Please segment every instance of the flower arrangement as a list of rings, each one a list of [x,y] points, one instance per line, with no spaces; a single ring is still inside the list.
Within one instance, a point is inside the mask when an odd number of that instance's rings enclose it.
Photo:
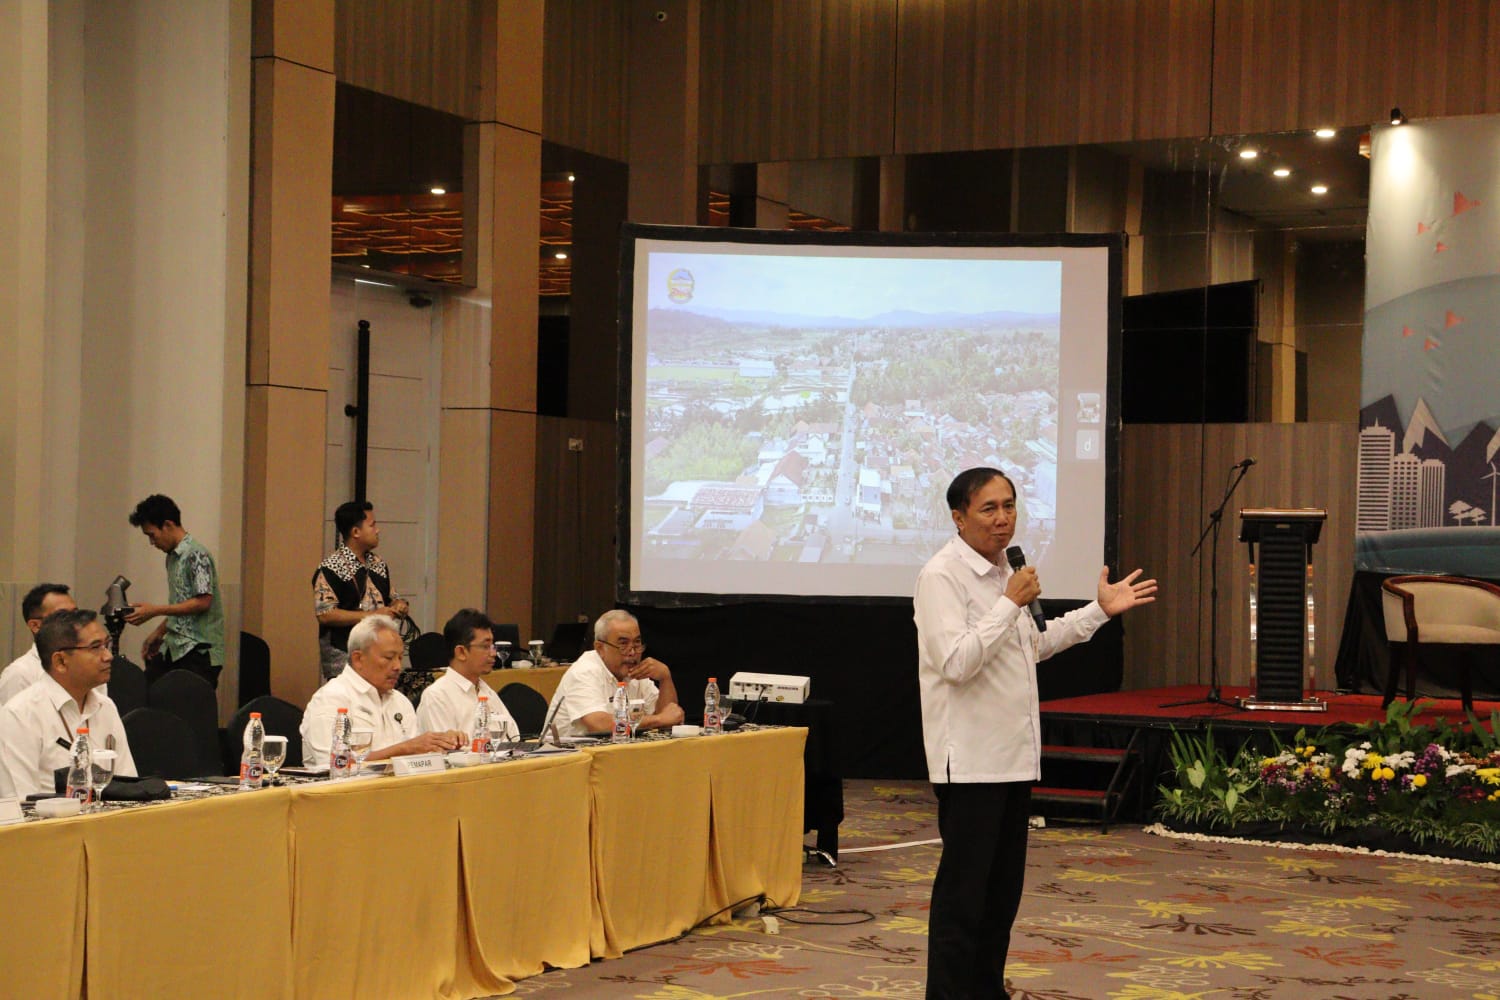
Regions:
[[[1421,849],[1489,856],[1500,855],[1500,711],[1493,714],[1487,727],[1471,714],[1468,727],[1455,727],[1444,721],[1432,726],[1414,726],[1410,719],[1421,710],[1421,703],[1392,703],[1385,720],[1346,730],[1299,731],[1290,746],[1273,737],[1273,753],[1258,752],[1249,740],[1230,755],[1215,742],[1211,729],[1201,737],[1174,732],[1170,749],[1175,784],[1159,785],[1158,813],[1165,823],[1213,828],[1273,824],[1279,828],[1346,840],[1394,837]]]

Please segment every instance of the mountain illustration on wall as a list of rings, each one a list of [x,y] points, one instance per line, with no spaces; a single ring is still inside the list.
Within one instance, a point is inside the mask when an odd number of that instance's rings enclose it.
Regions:
[[[1387,395],[1361,408],[1360,430],[1379,425],[1392,430],[1396,440],[1403,444],[1398,453],[1411,453],[1421,460],[1437,460],[1445,467],[1445,505],[1451,508],[1456,502],[1485,511],[1486,517],[1478,523],[1490,525],[1495,512],[1492,499],[1497,480],[1491,477],[1500,462],[1500,433],[1486,421],[1477,422],[1456,446],[1450,446],[1425,401],[1418,399],[1410,423],[1402,420],[1393,396]],[[1444,526],[1460,526],[1449,517]]]

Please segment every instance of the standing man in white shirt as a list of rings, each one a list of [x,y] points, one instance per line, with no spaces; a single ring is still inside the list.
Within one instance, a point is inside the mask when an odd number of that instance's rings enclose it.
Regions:
[[[518,736],[519,730],[513,718],[485,679],[493,670],[496,652],[492,621],[482,612],[466,607],[455,613],[443,627],[445,644],[450,651],[450,662],[445,673],[422,692],[418,718],[423,728],[428,731],[452,730],[469,733],[473,725],[480,695],[485,695],[487,699],[491,730]]]
[[[352,628],[348,642],[349,662],[338,675],[316,691],[306,707],[300,728],[305,767],[326,766],[329,761],[334,720],[340,707],[348,710],[352,729],[369,729],[375,734],[366,760],[380,760],[395,756],[457,750],[468,740],[463,733],[453,731],[423,732],[412,703],[395,688],[401,669],[404,647],[396,621],[382,614],[365,618]]]
[[[1100,572],[1096,602],[1052,621],[1040,632],[1026,609],[1042,593],[1035,566],[1012,570],[1004,556],[1017,524],[1015,485],[999,469],[977,468],[960,473],[948,488],[947,501],[958,533],[924,567],[916,582],[914,600],[924,741],[929,774],[938,799],[942,853],[931,894],[927,996],[931,1000],[1009,997],[1003,976],[1011,931],[1023,892],[1031,784],[1039,778],[1041,742],[1036,672],[1037,662],[1091,637],[1108,618],[1155,599],[1156,580],[1137,581],[1141,570],[1110,584],[1107,567]]]
[[[112,745],[116,753],[116,774],[136,775],[136,768],[119,713],[101,687],[109,680],[112,657],[108,633],[92,610],[63,609],[45,618],[36,636],[37,650],[48,673],[0,709],[0,796],[24,796],[55,792],[54,771],[70,763],[72,746],[78,727],[87,725],[92,747],[102,749]]]
[[[56,611],[77,608],[67,585],[53,583],[42,583],[32,588],[23,598],[21,608],[24,621],[34,637],[47,616]],[[6,667],[0,674],[0,707],[46,675],[34,641],[32,647]]]
[[[639,729],[668,728],[683,721],[684,713],[680,706],[670,670],[660,661],[646,656],[638,622],[634,616],[624,610],[612,610],[601,615],[594,625],[594,646],[575,660],[563,677],[549,705],[559,736],[564,737],[609,731],[613,725],[612,699],[619,681],[626,681],[628,698],[642,700],[645,711]]]

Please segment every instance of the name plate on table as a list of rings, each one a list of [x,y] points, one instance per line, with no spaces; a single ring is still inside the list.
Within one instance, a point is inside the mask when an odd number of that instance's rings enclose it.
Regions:
[[[22,822],[24,818],[19,800],[13,797],[0,798],[0,825],[5,825]]]
[[[399,756],[392,758],[393,773],[398,776],[444,772],[446,769],[446,762],[443,755],[438,753]]]

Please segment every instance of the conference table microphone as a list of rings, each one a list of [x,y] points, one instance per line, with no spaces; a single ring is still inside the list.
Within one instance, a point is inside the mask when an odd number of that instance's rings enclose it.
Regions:
[[[1021,548],[1017,546],[1011,546],[1006,551],[1006,558],[1011,568],[1018,571],[1026,565],[1026,560]],[[1031,601],[1027,608],[1033,618],[1039,632],[1044,632],[1046,628],[1046,620],[1038,598]]]

